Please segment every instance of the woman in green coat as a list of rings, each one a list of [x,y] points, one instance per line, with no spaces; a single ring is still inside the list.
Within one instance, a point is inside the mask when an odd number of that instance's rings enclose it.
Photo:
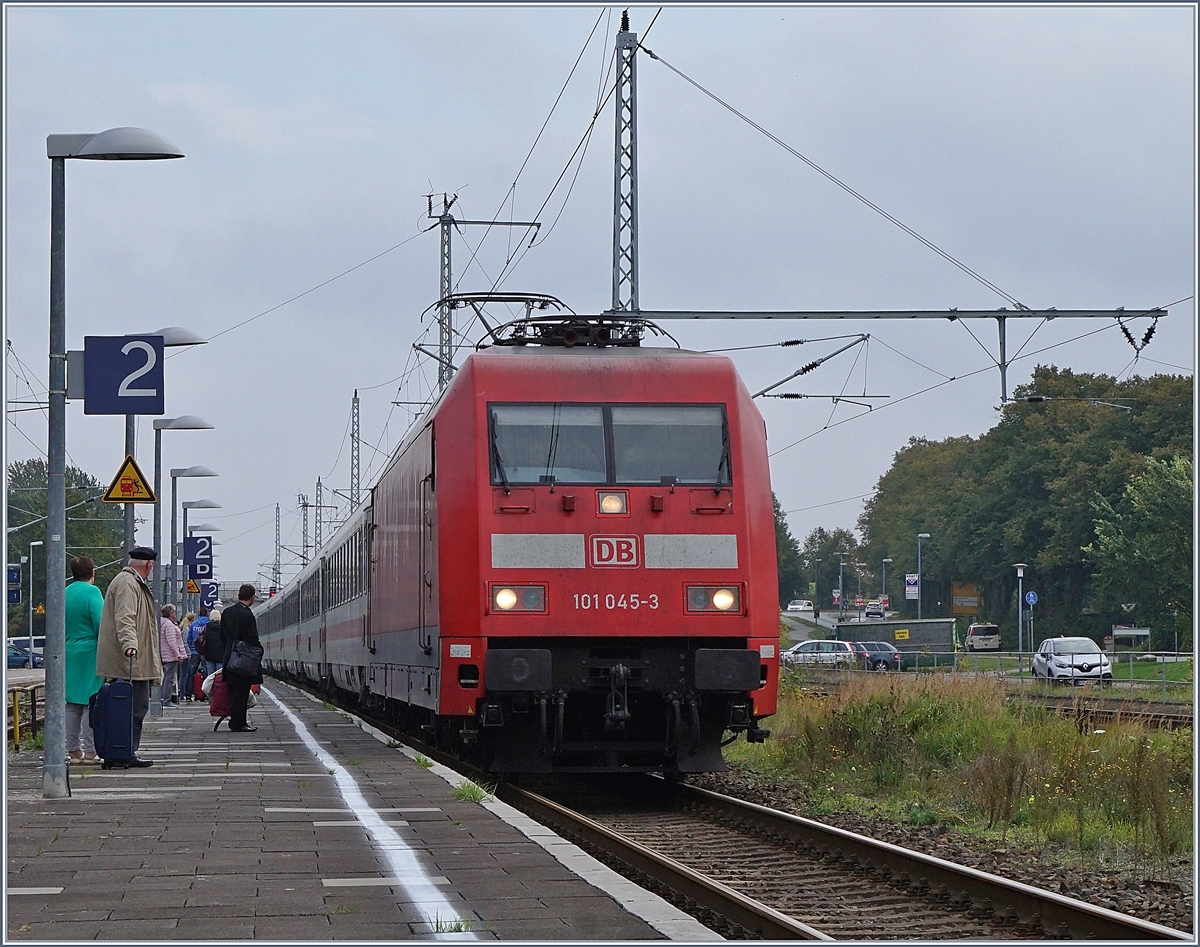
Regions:
[[[96,753],[88,712],[89,699],[99,690],[104,680],[96,674],[97,642],[103,606],[103,595],[95,585],[95,568],[93,560],[87,556],[79,556],[70,561],[74,581],[65,588],[66,646],[65,651],[66,697],[66,744],[69,762],[96,761]],[[81,733],[83,745],[81,750],[80,743]]]

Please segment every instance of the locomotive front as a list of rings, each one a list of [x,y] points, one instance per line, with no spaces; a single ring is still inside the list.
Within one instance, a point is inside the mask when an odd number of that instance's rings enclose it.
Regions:
[[[478,742],[486,768],[501,773],[607,770],[696,772],[724,770],[720,747],[727,732],[758,742],[769,734],[759,722],[775,710],[778,674],[778,611],[774,529],[764,422],[728,359],[676,349],[500,348],[470,357],[435,416],[443,713],[472,714],[463,731]]]

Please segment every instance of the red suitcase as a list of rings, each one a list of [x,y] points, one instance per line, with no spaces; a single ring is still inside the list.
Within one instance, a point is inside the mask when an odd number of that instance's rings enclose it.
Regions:
[[[206,675],[198,671],[193,674],[193,693],[196,700],[201,701],[206,701],[209,699],[203,694],[202,686]]]
[[[232,708],[228,689],[223,679],[223,671],[218,671],[213,681],[211,692],[209,696],[209,710],[210,716],[217,718],[214,728],[214,733],[222,721],[229,717]]]

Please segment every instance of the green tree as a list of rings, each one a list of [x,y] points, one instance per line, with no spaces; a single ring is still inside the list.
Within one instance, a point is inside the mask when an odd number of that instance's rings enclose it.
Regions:
[[[791,532],[778,498],[773,493],[773,504],[778,570],[778,594],[781,607],[791,600],[804,594],[807,587],[807,580],[800,556],[799,544]]]
[[[925,614],[948,613],[951,581],[973,582],[984,587],[983,618],[1001,623],[1007,647],[1016,645],[1016,562],[1028,562],[1024,586],[1038,591],[1037,637],[1063,633],[1103,636],[1111,622],[1084,551],[1096,538],[1097,502],[1115,502],[1148,459],[1190,454],[1192,437],[1192,378],[1162,375],[1119,382],[1107,375],[1078,374],[1051,366],[1038,366],[1029,385],[1018,387],[996,426],[978,438],[963,437],[934,442],[915,438],[899,451],[858,522],[869,564],[893,558],[889,573],[916,572],[916,533],[931,533],[921,548]],[[1031,395],[1043,399],[1033,403],[1022,400]]]
[[[844,558],[847,564],[844,579],[845,589],[851,593],[857,587],[849,563],[861,558],[861,550],[857,539],[851,531],[840,527],[833,530],[817,527],[808,534],[801,549],[801,557],[817,583],[817,598],[813,604],[818,608],[828,608],[831,604],[831,591],[838,588],[840,552],[846,553]]]
[[[91,475],[72,466],[66,469],[67,549],[68,564],[72,557],[86,553],[97,563],[97,584],[103,591],[122,566],[123,526],[119,508],[99,501],[105,487]],[[46,462],[39,458],[9,464],[7,492],[9,523],[7,562],[15,564],[30,553],[29,541],[45,538],[46,493],[48,479]],[[46,576],[45,545],[32,547],[33,561],[24,565],[21,605],[8,606],[8,636],[28,634],[29,610],[29,567],[33,567],[34,585],[34,606],[45,602]]]
[[[1097,589],[1107,615],[1114,617],[1125,612],[1122,606],[1130,603],[1135,607],[1124,617],[1151,628],[1153,648],[1174,648],[1174,630],[1181,630],[1180,647],[1190,650],[1193,582],[1193,466],[1191,458],[1177,455],[1167,461],[1147,458],[1141,471],[1133,476],[1115,505],[1102,497],[1094,503],[1096,540],[1083,550],[1094,569]]]

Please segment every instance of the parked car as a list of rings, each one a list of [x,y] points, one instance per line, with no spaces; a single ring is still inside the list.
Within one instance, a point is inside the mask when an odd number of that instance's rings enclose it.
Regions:
[[[1032,672],[1035,678],[1040,677],[1051,682],[1063,682],[1112,681],[1113,673],[1109,659],[1092,639],[1084,637],[1058,637],[1043,641],[1032,659]]]
[[[883,619],[885,616],[885,611],[883,606],[880,601],[872,600],[867,603],[865,609],[865,618],[876,618]]]
[[[27,668],[31,666],[35,668],[42,668],[44,664],[42,656],[36,653],[32,653],[32,666],[30,662],[31,653],[26,649],[9,643],[7,647],[7,667],[11,669],[18,668]]]
[[[864,668],[876,671],[901,670],[901,655],[898,649],[888,642],[880,641],[866,641],[857,643],[866,651],[866,657],[863,663]]]
[[[970,652],[989,651],[999,651],[1001,647],[1000,629],[996,624],[974,623],[968,627],[964,645],[965,650]]]
[[[786,606],[786,611],[790,612],[809,611],[813,611],[813,602],[806,600],[793,600]]]
[[[814,640],[799,643],[781,653],[781,660],[784,665],[790,667],[817,665],[850,668],[854,665],[855,658],[849,642],[828,640]]]

